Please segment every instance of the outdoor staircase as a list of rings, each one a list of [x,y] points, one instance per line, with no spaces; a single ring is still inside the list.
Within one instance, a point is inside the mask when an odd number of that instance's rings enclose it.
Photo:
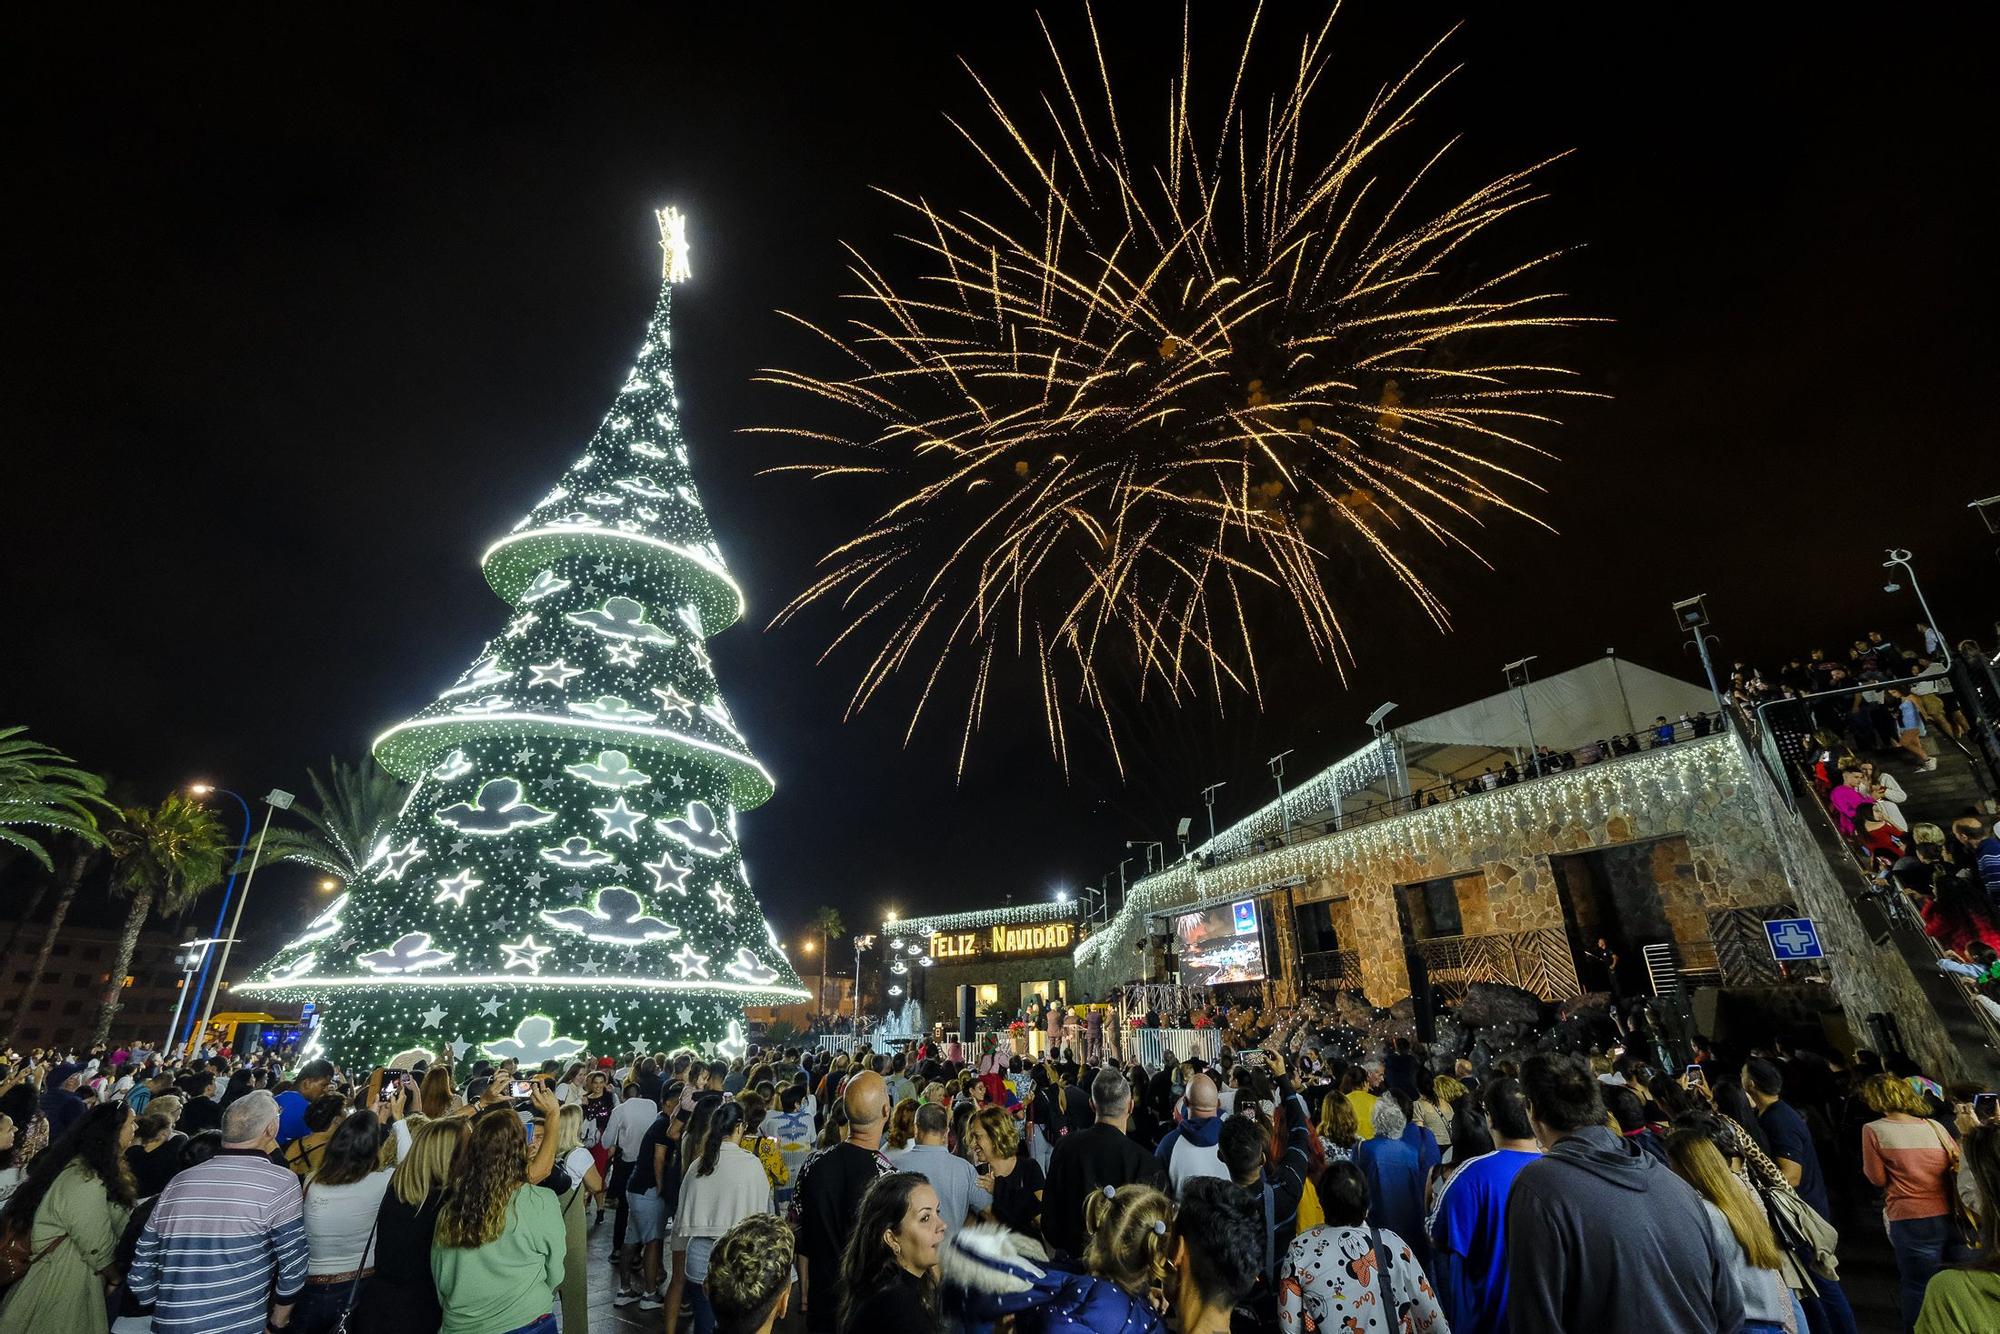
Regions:
[[[1989,1089],[2000,1088],[2000,1029],[1973,1000],[1969,987],[1959,978],[1936,968],[1939,952],[1907,905],[1875,888],[1849,852],[1818,794],[1802,790],[1799,805],[1804,825],[1865,921],[1880,923],[1886,919],[1888,938],[1884,947],[1901,955],[1964,1063],[1966,1075]],[[1943,750],[1935,771],[1898,762],[1893,756],[1876,757],[1877,766],[1890,772],[1908,795],[1901,807],[1910,824],[1935,823],[1948,832],[1951,820],[1974,809],[1987,796],[1968,758],[1943,737],[1932,741]]]

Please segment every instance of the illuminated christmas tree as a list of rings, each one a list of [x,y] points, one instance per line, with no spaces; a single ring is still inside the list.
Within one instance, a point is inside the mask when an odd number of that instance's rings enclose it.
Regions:
[[[671,374],[671,287],[688,274],[682,217],[672,209],[659,214],[666,263],[661,293],[635,364],[587,449],[529,515],[483,554],[486,580],[514,613],[438,700],[375,739],[374,756],[388,771],[416,785],[396,825],[352,884],[238,991],[318,1004],[320,1049],[351,1067],[441,1045],[529,1062],[634,1046],[741,1051],[743,1006],[808,998],[754,898],[737,837],[737,813],[769,798],[773,780],[751,755],[719,691],[704,642],[744,610],[694,487]]]

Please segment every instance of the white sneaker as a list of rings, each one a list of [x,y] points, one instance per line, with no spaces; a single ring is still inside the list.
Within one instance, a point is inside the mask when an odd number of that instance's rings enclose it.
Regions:
[[[636,1291],[626,1288],[620,1288],[613,1299],[613,1305],[617,1307],[625,1307],[641,1299]]]
[[[1936,771],[1938,761],[1935,757],[1927,759],[1923,767],[1926,772]]]
[[[656,1311],[662,1309],[664,1305],[663,1297],[656,1291],[650,1291],[639,1298],[639,1306],[642,1311]]]

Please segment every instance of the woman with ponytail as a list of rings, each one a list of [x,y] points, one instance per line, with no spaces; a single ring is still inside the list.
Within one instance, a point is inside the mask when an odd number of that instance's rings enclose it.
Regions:
[[[1164,1289],[1172,1204],[1163,1193],[1146,1185],[1105,1186],[1085,1199],[1084,1222],[1088,1237],[1083,1258],[1087,1273],[1076,1274],[1033,1262],[1032,1253],[1022,1248],[1020,1236],[995,1226],[980,1225],[956,1231],[945,1240],[941,1260],[945,1309],[979,1325],[1013,1315],[1016,1331],[1081,1331],[1085,1334],[1159,1334],[1164,1328],[1155,1307]]]
[[[671,1237],[673,1257],[672,1279],[665,1308],[667,1334],[676,1334],[682,1295],[685,1291],[694,1310],[694,1334],[714,1334],[716,1320],[705,1290],[710,1254],[716,1241],[741,1220],[773,1209],[772,1185],[761,1161],[741,1144],[745,1130],[745,1107],[735,1100],[722,1100],[709,1105],[705,1125],[690,1125],[686,1144],[689,1164],[682,1179]]]

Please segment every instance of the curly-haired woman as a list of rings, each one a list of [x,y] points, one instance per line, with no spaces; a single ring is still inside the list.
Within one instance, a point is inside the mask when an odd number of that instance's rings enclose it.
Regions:
[[[452,1168],[450,1191],[439,1213],[431,1254],[431,1268],[443,1313],[442,1334],[555,1334],[555,1294],[564,1279],[566,1238],[559,1200],[552,1192],[529,1187],[527,1176],[527,1144],[522,1122],[512,1107],[504,1105],[479,1114]]]
[[[35,1158],[26,1179],[9,1202],[9,1214],[32,1220],[27,1239],[33,1264],[0,1304],[0,1334],[106,1334],[108,1321],[102,1272],[110,1268],[126,1222],[136,1201],[136,1185],[123,1155],[132,1142],[134,1119],[122,1102],[94,1106],[64,1135]]]

